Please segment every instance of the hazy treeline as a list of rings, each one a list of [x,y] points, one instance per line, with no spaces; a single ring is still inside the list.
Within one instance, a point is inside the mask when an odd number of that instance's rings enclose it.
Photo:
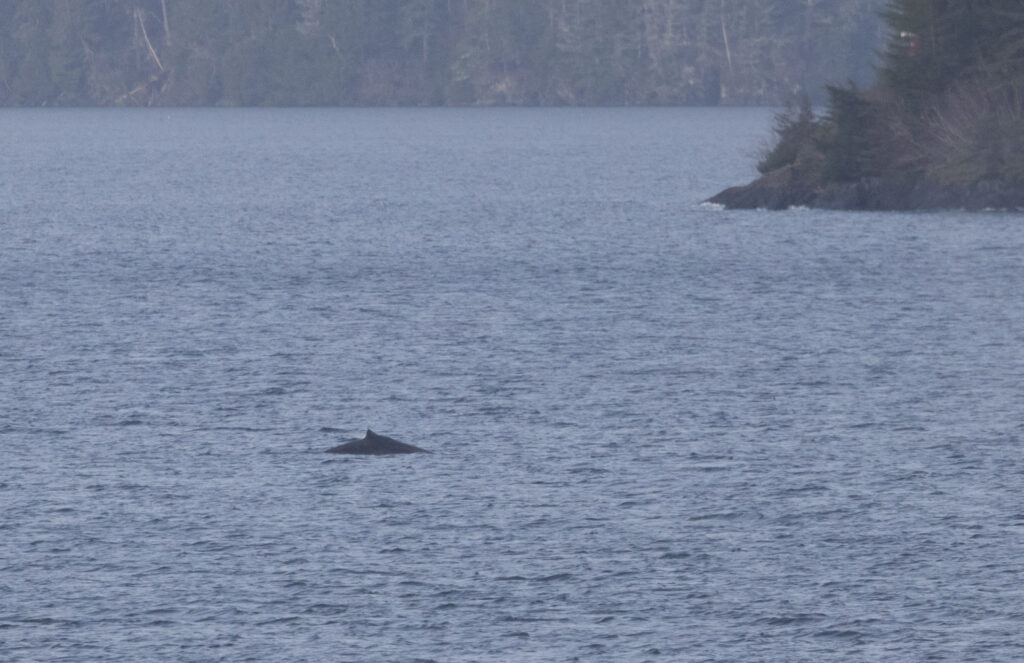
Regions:
[[[569,105],[772,104],[800,89],[818,95],[826,83],[871,79],[874,53],[883,41],[879,13],[884,0],[0,0],[0,104],[7,105]]]

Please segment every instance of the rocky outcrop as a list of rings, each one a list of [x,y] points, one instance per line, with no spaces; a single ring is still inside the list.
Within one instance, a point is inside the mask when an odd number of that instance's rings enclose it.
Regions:
[[[968,185],[945,183],[933,177],[904,175],[887,178],[875,177],[846,182],[824,182],[820,176],[791,164],[770,172],[750,184],[726,189],[707,201],[731,209],[759,209],[780,210],[795,207],[804,207],[839,210],[894,210],[898,211],[955,209],[978,210],[990,209],[1009,210],[1024,210],[1024,190],[997,181],[983,180]]]

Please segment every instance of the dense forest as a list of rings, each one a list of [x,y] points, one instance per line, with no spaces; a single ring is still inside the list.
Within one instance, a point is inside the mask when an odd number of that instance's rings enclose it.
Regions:
[[[884,13],[890,36],[875,85],[863,91],[854,85],[828,87],[829,101],[825,116],[815,117],[807,100],[777,118],[778,142],[758,166],[764,177],[749,187],[737,187],[712,199],[732,207],[785,207],[796,205],[845,208],[908,209],[963,207],[1024,208],[1024,3],[1020,0],[892,0]]]
[[[0,106],[152,105],[648,105],[773,104],[803,90],[817,100],[825,84],[849,80],[869,82],[884,33],[879,15],[884,0],[0,0]]]

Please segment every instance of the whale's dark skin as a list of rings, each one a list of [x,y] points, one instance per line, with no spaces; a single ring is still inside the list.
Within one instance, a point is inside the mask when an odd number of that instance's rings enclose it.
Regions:
[[[327,450],[327,453],[366,455],[375,455],[421,453],[430,453],[425,450],[409,444],[404,443],[388,437],[376,434],[372,430],[367,429],[365,437],[361,439],[354,439],[349,442]]]

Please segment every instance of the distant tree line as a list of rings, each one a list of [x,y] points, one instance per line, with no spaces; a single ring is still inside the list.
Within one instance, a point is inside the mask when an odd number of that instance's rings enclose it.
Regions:
[[[803,89],[815,96],[829,82],[872,79],[872,64],[882,33],[879,13],[884,0],[0,0],[0,104],[21,106],[127,105],[666,105],[773,104]]]

